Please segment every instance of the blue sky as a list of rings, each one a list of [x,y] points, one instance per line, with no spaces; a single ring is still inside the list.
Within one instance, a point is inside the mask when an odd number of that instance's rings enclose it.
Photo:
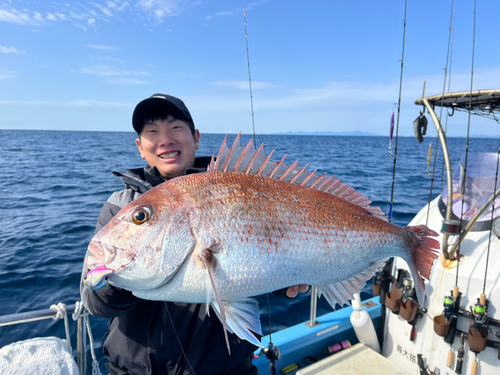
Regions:
[[[166,0],[90,1],[8,0],[0,4],[0,129],[131,131],[131,114],[136,103],[158,91],[183,98],[192,114],[196,125],[202,133],[252,133],[252,126],[243,9],[246,13],[254,105],[256,132],[261,134],[291,131],[362,131],[383,135],[388,135],[391,110],[398,99],[405,1],[264,0],[252,2],[233,0],[203,1]],[[400,135],[413,135],[412,123],[421,109],[412,103],[422,95],[423,82],[427,81],[427,95],[442,93],[448,42],[451,1],[408,0],[408,9]],[[499,0],[478,1],[475,54],[474,89],[500,88]],[[451,91],[467,91],[471,82],[473,21],[473,0],[455,1],[453,49],[451,73]],[[472,134],[500,135],[499,125],[493,121],[472,117]],[[468,118],[463,114],[455,114],[449,121],[449,136],[465,135]]]

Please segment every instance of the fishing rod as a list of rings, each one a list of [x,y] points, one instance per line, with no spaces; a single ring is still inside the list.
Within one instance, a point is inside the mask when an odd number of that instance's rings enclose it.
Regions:
[[[247,27],[246,16],[246,12],[247,11],[243,10],[244,21],[245,33],[246,46],[247,56],[248,71],[249,81],[250,96],[251,106],[252,121],[253,129],[254,145],[257,145],[256,141],[255,130],[254,115],[253,102],[253,98],[251,80],[250,64],[249,53],[248,40]]]
[[[400,79],[399,96],[397,106],[397,115],[396,134],[394,150],[393,159],[394,159],[393,168],[392,185],[391,192],[391,196],[389,208],[388,221],[392,223],[393,204],[394,200],[395,181],[396,165],[397,157],[398,137],[400,116],[401,102],[402,91],[403,77],[404,59],[405,47],[406,27],[407,21],[407,0],[405,0],[404,21],[403,19],[404,26],[403,33],[402,56],[400,61],[401,65],[400,75]],[[391,131],[391,142],[392,140],[392,129]],[[391,117],[391,124],[392,122],[392,115]]]
[[[276,360],[280,360],[280,355],[279,348],[275,346],[272,341],[272,329],[270,307],[269,294],[267,294],[268,319],[269,323],[269,337],[270,339],[268,347],[262,348],[261,353],[265,354],[266,358],[270,360],[270,375],[276,375]],[[247,31],[246,12],[244,8],[243,12],[245,32],[245,36],[247,56],[250,97],[252,118],[254,145],[256,145],[256,137],[254,117],[253,98],[251,80],[250,60],[249,56],[248,35]]]
[[[461,172],[459,189],[462,198],[459,230],[458,249],[456,259],[457,266],[456,271],[455,287],[458,289],[458,283],[460,263],[462,238],[464,234],[463,223],[463,218],[465,203],[466,180],[468,163],[468,156],[470,135],[471,115],[472,93],[473,87],[475,52],[475,42],[476,20],[476,0],[474,0],[474,23],[473,32],[472,55],[471,80],[470,87],[468,113],[468,118],[467,137],[465,149],[465,157],[463,171],[463,180]],[[462,366],[464,353],[463,344],[464,339],[462,334],[460,349],[457,356],[456,373],[460,374]],[[448,200],[452,199],[453,191],[448,191]],[[475,366],[477,369],[477,355],[475,358]]]
[[[451,34],[451,43],[449,43],[450,52],[449,54],[450,58],[449,67],[448,92],[449,94],[451,91],[451,81],[452,65],[453,49],[453,45],[454,23],[454,19],[455,11],[453,8],[453,1],[452,3],[452,18],[450,34]],[[445,168],[445,164],[443,159],[442,163],[441,184],[441,191],[443,191],[444,178]],[[448,121],[449,117],[453,116],[454,112],[453,108],[451,114],[449,112],[447,117],[446,118],[445,127],[444,133],[447,134]]]
[[[470,136],[472,92],[473,86],[474,63],[475,49],[476,14],[476,0],[474,2],[474,18],[473,37],[472,56],[471,79],[469,98],[468,115],[467,140],[466,139],[465,154],[464,167],[461,166],[460,181],[459,187],[462,200],[461,209],[459,230],[458,247],[457,256],[455,256],[456,262],[456,270],[455,285],[453,291],[453,297],[459,304],[461,294],[459,291],[458,281],[459,277],[460,261],[461,254],[460,247],[464,233],[463,224],[463,218],[465,198],[466,181],[466,177],[468,162],[468,156]],[[461,373],[464,354],[464,349],[463,344],[464,338],[462,334],[460,348],[457,353],[456,371],[457,375]],[[448,191],[448,200],[453,199],[453,191]],[[452,349],[448,356],[448,363],[452,362]],[[477,355],[474,362],[477,367]],[[453,345],[453,341],[449,344]]]
[[[446,90],[446,86],[450,56],[452,38],[453,22],[453,0],[451,0],[451,10],[449,31],[448,46],[447,50],[446,65],[444,69],[445,73],[444,76],[442,96],[440,111],[439,121],[441,124],[443,109],[444,95]],[[429,198],[427,214],[426,221],[426,225],[428,225],[429,216],[432,197],[433,187],[434,181],[437,162],[437,158],[439,147],[439,136],[436,140],[436,143],[434,155],[433,170],[431,178],[431,184]],[[447,125],[444,133],[446,136]],[[448,197],[452,194],[448,191]],[[443,180],[441,176],[441,185]],[[429,166],[429,160],[428,163]]]

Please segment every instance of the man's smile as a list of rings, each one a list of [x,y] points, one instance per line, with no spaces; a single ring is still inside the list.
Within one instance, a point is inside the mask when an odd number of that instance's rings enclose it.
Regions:
[[[177,151],[169,153],[161,154],[158,156],[162,159],[171,159],[176,157],[180,155],[180,151]]]

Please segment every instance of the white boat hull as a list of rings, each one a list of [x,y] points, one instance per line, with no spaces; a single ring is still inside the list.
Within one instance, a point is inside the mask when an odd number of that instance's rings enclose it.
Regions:
[[[442,314],[444,297],[450,295],[455,285],[457,272],[456,268],[448,269],[443,267],[440,261],[436,261],[433,267],[430,282],[426,283],[426,298],[425,307],[428,313],[416,323],[416,336],[414,342],[410,341],[411,325],[399,316],[388,311],[385,327],[385,335],[383,347],[383,355],[401,368],[413,374],[420,374],[416,355],[421,354],[426,368],[430,371],[440,370],[440,374],[455,374],[457,353],[460,343],[460,336],[456,336],[452,346],[434,332],[434,317]],[[467,310],[476,303],[483,290],[490,231],[470,232],[461,245],[461,254],[465,256],[459,268],[458,285],[462,294],[460,307]],[[487,316],[496,319],[500,319],[500,242],[496,236],[492,234],[485,293],[490,302]],[[478,373],[482,375],[500,374],[499,348],[487,348],[478,354]],[[428,227],[439,233],[442,225],[442,219],[437,203],[440,197],[431,202]],[[469,348],[466,340],[462,374],[470,374],[475,355]],[[409,225],[426,224],[427,210],[427,205],[415,217]],[[464,317],[458,317],[457,330],[468,332],[471,320]],[[491,327],[488,339],[495,342],[499,341],[491,331],[497,332],[500,327]],[[395,263],[395,269],[407,269],[406,263],[396,258]],[[451,367],[447,367],[447,363],[450,347],[453,351],[453,361]],[[442,235],[438,240],[442,241]]]

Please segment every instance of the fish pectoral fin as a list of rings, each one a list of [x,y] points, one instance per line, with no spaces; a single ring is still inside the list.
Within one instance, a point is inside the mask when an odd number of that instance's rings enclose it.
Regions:
[[[227,329],[230,333],[234,333],[240,338],[248,341],[258,347],[261,346],[260,340],[255,336],[254,332],[262,337],[262,334],[260,321],[259,306],[257,300],[250,298],[229,301],[225,301],[223,305],[226,318]],[[211,304],[215,312],[220,320],[222,315],[217,302],[212,302]]]
[[[216,285],[215,280],[214,271],[216,263],[216,259],[212,250],[206,249],[200,252],[200,257],[208,273],[208,278],[207,283],[211,283],[207,287],[207,294],[208,292],[207,301],[213,303],[215,295],[215,300],[219,305],[223,305],[221,298]],[[226,342],[229,354],[231,354],[229,341],[227,333],[227,326],[226,321],[225,310],[223,309],[219,317],[223,325]]]
[[[360,293],[367,281],[379,269],[383,268],[385,264],[385,260],[374,263],[361,273],[351,278],[331,284],[317,286],[318,294],[318,298],[323,295],[334,310],[337,303],[342,307],[350,304],[349,300],[353,299],[353,294]]]

